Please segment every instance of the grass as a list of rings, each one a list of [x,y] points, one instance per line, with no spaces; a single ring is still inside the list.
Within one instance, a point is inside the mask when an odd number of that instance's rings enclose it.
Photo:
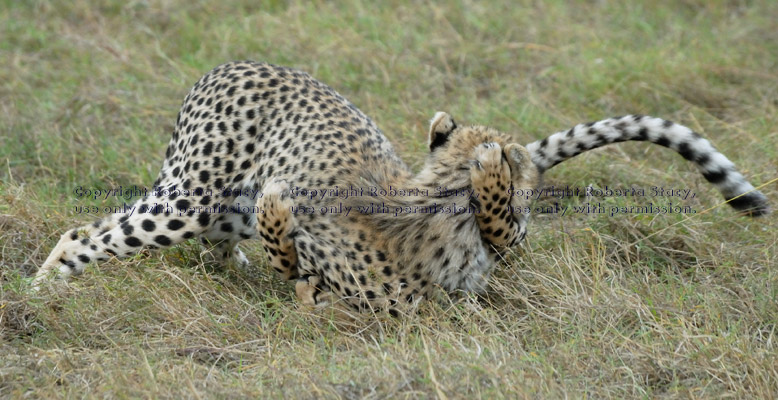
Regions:
[[[683,158],[655,145],[624,144],[583,155],[548,172],[547,185],[690,188],[696,215],[537,215],[527,241],[495,274],[486,299],[442,297],[424,304],[416,315],[399,320],[377,316],[351,322],[304,309],[294,301],[293,288],[269,272],[258,242],[245,243],[253,267],[216,272],[204,267],[199,247],[193,244],[93,266],[65,294],[35,295],[25,292],[26,279],[43,261],[64,230],[94,219],[74,212],[74,205],[116,205],[118,201],[75,198],[73,188],[149,185],[157,173],[180,103],[192,84],[213,66],[232,59],[256,59],[302,68],[340,91],[378,123],[407,162],[417,168],[424,158],[426,122],[438,109],[450,112],[458,121],[492,125],[526,143],[580,122],[629,113],[657,115],[689,126],[710,138],[757,185],[775,179],[778,162],[778,5],[770,1],[546,2],[365,2],[45,1],[0,1],[0,321],[0,397],[237,398],[541,398],[708,397],[773,398],[778,395],[778,231],[774,216],[750,221],[723,207],[700,213],[722,202],[718,195]],[[652,198],[603,198],[608,206],[646,205]],[[774,182],[762,189],[776,206],[778,187]],[[580,205],[584,200],[562,199],[561,205]]]

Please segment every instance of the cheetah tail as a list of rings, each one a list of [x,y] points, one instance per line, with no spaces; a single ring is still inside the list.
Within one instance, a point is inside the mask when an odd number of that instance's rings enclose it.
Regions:
[[[613,143],[627,141],[648,141],[675,150],[687,160],[694,162],[704,177],[720,191],[731,206],[751,216],[760,216],[770,212],[766,197],[758,191],[735,169],[735,165],[715,148],[709,141],[687,127],[660,118],[638,115],[628,115],[584,124],[580,124],[566,131],[558,132],[544,139],[526,145],[534,163],[541,172],[581,153]]]

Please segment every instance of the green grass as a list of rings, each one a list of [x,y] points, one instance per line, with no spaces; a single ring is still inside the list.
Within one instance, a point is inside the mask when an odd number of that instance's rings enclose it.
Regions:
[[[447,110],[460,122],[492,125],[525,143],[581,122],[630,113],[657,115],[689,126],[709,137],[756,185],[768,182],[778,174],[778,4],[769,1],[545,2],[322,2],[194,1],[0,1],[0,397],[239,398],[400,398],[697,397],[774,398],[778,395],[778,227],[773,216],[751,221],[724,207],[691,216],[540,215],[533,219],[528,240],[496,273],[486,299],[440,299],[424,304],[417,314],[400,320],[381,317],[350,321],[304,309],[294,301],[293,288],[270,273],[257,241],[244,245],[254,267],[215,272],[204,267],[199,247],[193,244],[93,266],[64,294],[34,295],[25,291],[26,279],[41,264],[63,231],[93,219],[73,212],[73,205],[116,205],[116,201],[75,199],[73,188],[149,185],[156,176],[180,103],[192,84],[212,67],[232,59],[253,59],[302,68],[337,89],[376,121],[410,165],[417,168],[424,158],[426,123],[436,110]],[[720,197],[684,159],[658,146],[624,144],[583,155],[548,172],[546,184],[690,188],[698,195],[690,204],[699,212],[721,203]],[[608,205],[629,206],[652,199],[605,199]],[[763,189],[775,208],[778,187],[774,182]]]

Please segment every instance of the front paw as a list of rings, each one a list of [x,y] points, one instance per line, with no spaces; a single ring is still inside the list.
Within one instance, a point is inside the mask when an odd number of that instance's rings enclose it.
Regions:
[[[539,174],[536,167],[532,162],[530,154],[526,148],[516,143],[510,143],[505,146],[503,153],[510,168],[511,179],[513,183],[514,187],[528,189],[535,188],[538,184],[539,178]]]
[[[499,144],[492,142],[488,143],[483,143],[477,146],[474,151],[474,159],[472,163],[472,168],[478,170],[484,171],[493,169],[499,166],[502,160],[501,148]]]
[[[476,147],[474,151],[474,159],[471,166],[471,181],[473,188],[478,194],[483,194],[484,189],[494,189],[494,186],[506,186],[502,189],[507,189],[506,183],[510,181],[510,169],[507,163],[503,162],[503,153],[499,144],[495,143],[483,143]]]
[[[262,190],[263,196],[275,197],[279,198],[283,200],[289,197],[290,191],[290,185],[286,180],[274,178],[267,182]]]
[[[326,285],[324,285],[320,277],[315,275],[306,275],[299,278],[295,285],[295,291],[299,301],[305,306],[314,307],[322,307],[332,303],[332,293]]]

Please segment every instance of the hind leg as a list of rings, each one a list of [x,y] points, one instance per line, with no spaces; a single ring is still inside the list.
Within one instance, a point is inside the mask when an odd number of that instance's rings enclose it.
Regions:
[[[352,311],[387,310],[393,315],[399,315],[397,309],[399,296],[410,299],[423,293],[407,288],[407,280],[388,275],[388,260],[380,257],[370,258],[357,253],[360,244],[351,242],[347,235],[348,227],[323,222],[311,231],[296,224],[296,219],[291,210],[294,205],[289,195],[289,185],[282,181],[275,180],[268,183],[263,190],[263,197],[259,203],[264,213],[259,219],[258,230],[272,266],[290,280],[296,278],[295,292],[300,302],[306,306],[320,307],[332,304],[349,307]]]
[[[194,200],[181,197],[174,200],[167,197],[145,197],[135,203],[130,212],[112,216],[98,223],[71,230],[65,233],[36,274],[32,284],[37,288],[49,278],[55,276],[65,279],[70,276],[82,273],[86,265],[93,261],[105,260],[112,256],[121,257],[135,253],[144,248],[165,248],[200,234],[212,225],[211,215],[206,213],[197,213],[189,208]]]
[[[258,203],[264,214],[258,218],[258,231],[272,267],[286,279],[297,279],[295,286],[295,292],[300,302],[304,305],[318,307],[324,306],[333,302],[331,290],[325,282],[326,278],[319,276],[320,271],[316,263],[325,257],[323,248],[332,246],[322,246],[322,250],[310,245],[309,233],[295,225],[295,218],[291,211],[293,203],[289,195],[289,186],[284,180],[271,180],[263,190],[263,197]],[[298,255],[302,256],[307,267],[304,272],[300,270]],[[297,242],[300,238],[300,253],[297,248]],[[319,242],[325,241],[320,237]]]
[[[294,238],[295,234],[295,220],[290,208],[294,205],[289,195],[289,185],[284,181],[274,179],[266,184],[262,191],[263,195],[257,204],[264,214],[258,215],[258,225],[257,229],[271,266],[287,280],[296,279],[299,275],[297,268],[298,261]]]

